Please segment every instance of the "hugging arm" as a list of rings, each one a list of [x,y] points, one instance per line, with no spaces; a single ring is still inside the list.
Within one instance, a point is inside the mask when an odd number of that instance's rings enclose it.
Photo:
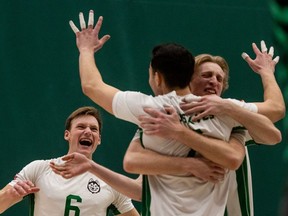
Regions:
[[[280,142],[282,138],[281,133],[270,120],[265,116],[258,113],[252,112],[246,109],[241,107],[230,100],[224,99],[216,95],[206,95],[201,98],[201,100],[196,103],[188,103],[181,106],[182,110],[186,110],[186,114],[197,113],[201,112],[197,116],[193,118],[193,121],[196,121],[206,116],[211,115],[219,116],[223,115],[227,115],[234,119],[246,128],[251,136],[255,142],[265,144],[276,144]]]
[[[225,174],[225,169],[221,166],[202,157],[179,157],[163,155],[147,149],[144,149],[141,144],[139,139],[133,139],[130,144],[126,152],[124,159],[124,170],[131,173],[134,173],[150,175],[156,175],[165,174],[187,176],[194,176],[202,180],[216,183],[223,179]]]
[[[173,107],[166,107],[166,114],[150,108],[145,108],[144,111],[150,115],[140,116],[139,118],[140,122],[140,126],[144,129],[144,133],[148,135],[155,135],[168,138],[174,139],[188,146],[208,159],[226,168],[233,170],[237,169],[241,164],[244,158],[245,154],[244,143],[233,137],[229,140],[229,143],[222,140],[204,136],[184,126],[180,123],[178,115]]]

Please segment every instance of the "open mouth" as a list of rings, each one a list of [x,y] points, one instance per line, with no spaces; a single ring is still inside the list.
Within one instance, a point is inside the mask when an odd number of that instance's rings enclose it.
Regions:
[[[81,144],[79,145],[90,146],[92,145],[92,141],[91,140],[83,139],[82,140],[81,139],[79,143]]]
[[[207,92],[210,94],[216,94],[216,91],[213,89],[206,89],[206,93]]]

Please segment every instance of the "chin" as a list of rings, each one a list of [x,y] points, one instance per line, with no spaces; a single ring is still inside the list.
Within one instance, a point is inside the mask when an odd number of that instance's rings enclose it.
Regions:
[[[91,155],[92,154],[91,151],[83,150],[78,150],[77,152],[81,154],[86,156],[87,157]]]

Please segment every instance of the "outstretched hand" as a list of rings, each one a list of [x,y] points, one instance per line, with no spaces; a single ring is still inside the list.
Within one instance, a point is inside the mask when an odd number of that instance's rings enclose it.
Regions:
[[[279,60],[279,56],[278,56],[273,59],[274,53],[274,48],[272,45],[269,50],[269,52],[264,41],[262,39],[261,44],[261,51],[260,51],[255,43],[252,44],[252,47],[256,57],[255,59],[251,59],[249,55],[247,53],[243,52],[242,54],[242,58],[246,61],[253,71],[261,75],[262,74],[266,72],[271,73],[273,74],[275,71],[275,66],[278,62]]]
[[[63,164],[56,164],[52,161],[50,162],[50,166],[55,173],[62,176],[62,177],[67,179],[84,173],[90,170],[91,166],[90,159],[89,159],[85,156],[79,153],[74,152],[74,153],[65,156],[61,159],[66,162]]]
[[[97,22],[94,28],[93,29],[94,21],[94,11],[90,9],[88,23],[88,28],[86,28],[86,24],[83,13],[81,11],[79,14],[79,19],[80,23],[81,31],[77,28],[75,24],[70,19],[69,23],[72,29],[76,35],[76,43],[78,48],[80,52],[83,50],[90,50],[94,52],[95,52],[102,48],[103,45],[110,39],[110,35],[105,35],[101,38],[99,40],[99,33],[102,25],[103,19],[102,15],[99,17]]]

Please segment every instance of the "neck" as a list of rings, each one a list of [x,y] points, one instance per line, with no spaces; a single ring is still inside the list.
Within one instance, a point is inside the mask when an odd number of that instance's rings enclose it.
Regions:
[[[166,94],[170,92],[175,91],[178,96],[184,96],[188,94],[191,94],[191,92],[188,86],[184,88],[179,89],[181,88],[166,89],[168,90],[163,93]]]

